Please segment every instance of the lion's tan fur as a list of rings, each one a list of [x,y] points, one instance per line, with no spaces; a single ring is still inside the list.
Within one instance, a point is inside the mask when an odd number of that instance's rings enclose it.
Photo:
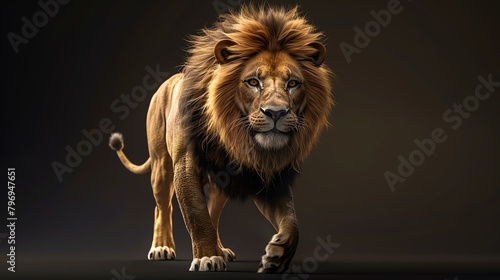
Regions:
[[[201,166],[198,153],[204,153],[203,162],[218,165],[235,161],[240,167],[257,173],[262,179],[262,183],[265,187],[275,175],[286,168],[298,168],[310,152],[321,132],[328,124],[328,116],[333,104],[331,81],[332,73],[324,63],[323,35],[298,14],[297,8],[291,9],[256,7],[249,6],[236,13],[224,15],[213,27],[203,29],[199,35],[191,37],[187,60],[181,73],[173,76],[161,86],[152,98],[146,124],[150,159],[140,167],[130,163],[123,152],[123,141],[120,135],[113,135],[110,144],[117,152],[121,160],[130,171],[138,173],[151,169],[151,181],[156,202],[154,238],[148,259],[175,259],[175,246],[172,233],[172,198],[175,191],[187,229],[192,239],[193,257],[192,270],[202,270],[225,267],[225,262],[219,258],[231,259],[232,251],[223,247],[218,235],[217,226],[222,209],[228,197],[210,182],[208,207],[202,192],[202,183],[207,182],[207,166]],[[302,107],[296,118],[300,120],[300,125],[291,135],[286,147],[269,150],[256,148],[247,126],[243,125],[241,108],[237,106],[234,96],[242,82],[241,77],[243,68],[263,53],[290,60],[300,69],[303,89]],[[298,229],[290,186],[286,185],[276,199],[269,201],[255,193],[253,198],[259,209],[278,231],[266,248],[266,252],[260,271],[269,272],[284,271],[292,258],[298,241]],[[275,266],[268,264],[272,261],[281,263]]]

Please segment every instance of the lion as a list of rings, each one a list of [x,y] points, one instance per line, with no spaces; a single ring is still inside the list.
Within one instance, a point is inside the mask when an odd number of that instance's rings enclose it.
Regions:
[[[235,260],[235,253],[222,245],[218,230],[219,218],[228,199],[252,199],[260,211],[277,231],[266,246],[258,270],[265,273],[286,271],[296,250],[299,238],[298,224],[291,187],[301,165],[317,141],[322,130],[329,125],[328,118],[334,104],[331,81],[334,73],[324,64],[326,53],[324,35],[298,13],[298,7],[290,8],[263,6],[244,6],[238,11],[222,15],[212,27],[202,29],[199,35],[191,36],[186,62],[182,70],[163,83],[152,97],[146,123],[149,159],[140,166],[132,164],[123,152],[124,142],[121,133],[112,133],[110,145],[126,168],[134,173],[141,174],[151,171],[151,183],[156,204],[153,241],[148,256],[148,260],[170,260],[176,257],[172,226],[172,198],[175,193],[188,232],[191,238],[193,258],[189,271],[226,271],[228,261]],[[226,173],[223,181],[216,175],[232,166],[234,172]]]

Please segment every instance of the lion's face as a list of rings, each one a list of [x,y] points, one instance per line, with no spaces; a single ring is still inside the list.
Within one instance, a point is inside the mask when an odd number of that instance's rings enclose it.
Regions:
[[[322,129],[327,126],[329,112],[333,105],[332,90],[330,80],[332,73],[324,63],[327,51],[321,41],[322,35],[318,33],[302,19],[286,19],[287,15],[283,15],[282,25],[268,19],[266,14],[260,14],[261,19],[247,22],[247,17],[231,16],[223,22],[218,31],[206,31],[209,40],[198,38],[191,52],[191,56],[185,70],[190,76],[188,83],[193,94],[187,96],[191,103],[187,116],[201,114],[199,118],[188,119],[187,125],[192,128],[201,128],[202,132],[193,131],[202,138],[201,144],[208,153],[206,157],[218,164],[223,164],[228,159],[243,167],[256,171],[268,183],[275,174],[287,167],[297,168],[309,153],[317,140]]]
[[[279,149],[285,147],[288,143],[292,134],[300,129],[300,116],[305,104],[303,81],[303,76],[296,61],[284,52],[275,53],[267,52],[262,52],[247,63],[242,71],[236,102],[243,114],[247,118],[249,131],[258,147],[265,149]]]

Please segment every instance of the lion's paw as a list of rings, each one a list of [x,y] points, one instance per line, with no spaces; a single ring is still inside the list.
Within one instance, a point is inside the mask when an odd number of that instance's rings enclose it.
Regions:
[[[191,264],[189,271],[226,271],[227,268],[226,263],[223,258],[224,257],[218,256],[213,256],[211,257],[204,257],[200,259],[198,258],[194,258]]]
[[[174,249],[171,248],[167,246],[159,246],[157,247],[151,248],[148,254],[148,260],[155,260],[159,261],[166,260],[171,260],[175,259],[176,255]]]
[[[224,256],[224,260],[227,262],[231,261],[235,261],[236,260],[236,256],[234,252],[231,249],[227,248],[221,248],[222,251]]]
[[[288,267],[288,265],[295,252],[295,245],[290,246],[289,239],[285,237],[280,234],[275,234],[270,243],[266,246],[265,251],[259,266],[258,273],[281,273],[285,271]]]
[[[268,245],[266,248],[266,252],[263,256],[259,266],[258,273],[279,273],[284,271],[284,269],[282,257],[284,253],[284,248],[278,245]]]

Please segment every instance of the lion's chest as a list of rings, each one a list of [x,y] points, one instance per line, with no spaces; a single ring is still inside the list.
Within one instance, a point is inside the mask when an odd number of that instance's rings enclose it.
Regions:
[[[260,195],[265,195],[267,199],[272,199],[287,193],[292,184],[295,177],[296,173],[293,169],[289,168],[275,174],[275,176],[270,182],[266,184],[256,171],[245,169],[238,169],[237,165],[233,163],[227,163],[226,165],[219,167],[213,166],[215,165],[205,167],[205,173],[209,180],[222,190],[227,195],[232,199],[245,199]]]

